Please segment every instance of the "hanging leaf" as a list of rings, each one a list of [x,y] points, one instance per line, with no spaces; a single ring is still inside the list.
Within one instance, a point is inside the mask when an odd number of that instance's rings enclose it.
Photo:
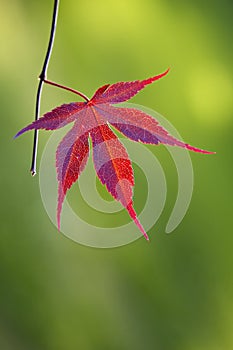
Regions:
[[[129,100],[147,85],[152,83],[167,74],[168,70],[161,74],[145,80],[138,80],[131,82],[119,82],[112,85],[108,84],[101,87],[97,90],[91,99],[84,102],[76,102],[63,105],[54,109],[18,132],[17,137],[27,131],[34,129],[39,129],[54,130],[62,127],[70,123],[75,123],[60,143],[57,149],[56,156],[56,162],[58,186],[58,195],[57,218],[58,227],[60,230],[60,221],[62,206],[67,190],[78,180],[79,176],[84,169],[89,155],[89,143],[91,140],[93,147],[93,159],[96,172],[99,179],[106,187],[110,194],[124,206],[133,220],[148,241],[148,236],[138,219],[135,211],[133,207],[133,194],[134,178],[132,164],[125,148],[114,133],[110,127],[111,126],[133,141],[157,145],[161,143],[173,146],[177,146],[197,152],[208,154],[214,153],[194,147],[177,139],[172,136],[151,116],[141,111],[134,108],[124,108],[112,106],[115,104]]]

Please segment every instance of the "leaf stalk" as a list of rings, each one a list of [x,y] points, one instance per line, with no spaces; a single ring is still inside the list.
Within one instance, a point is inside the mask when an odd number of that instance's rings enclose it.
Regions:
[[[53,82],[49,80],[43,79],[44,83],[60,88],[65,90],[69,91],[78,95],[84,99],[88,102],[90,101],[88,97],[81,92],[80,92],[77,90],[67,87],[63,85],[61,85],[57,83]]]

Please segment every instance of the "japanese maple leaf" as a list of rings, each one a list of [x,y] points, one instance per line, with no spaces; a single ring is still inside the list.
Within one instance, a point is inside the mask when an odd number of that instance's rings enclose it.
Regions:
[[[113,84],[108,84],[103,86],[98,89],[90,100],[87,97],[85,102],[74,102],[60,106],[47,113],[39,119],[30,124],[17,133],[16,137],[29,130],[38,129],[54,130],[62,127],[70,123],[74,123],[72,127],[59,144],[56,153],[56,161],[58,188],[57,223],[60,230],[60,221],[62,205],[68,189],[78,180],[79,176],[84,169],[89,155],[89,145],[91,140],[93,148],[93,159],[96,172],[99,179],[106,187],[110,194],[126,208],[130,216],[148,241],[148,236],[138,219],[135,211],[133,207],[133,194],[134,178],[132,164],[125,148],[114,133],[114,128],[133,141],[157,145],[161,143],[169,145],[182,147],[196,152],[207,153],[214,153],[193,147],[188,144],[178,140],[172,136],[163,128],[158,123],[153,117],[139,110],[132,108],[120,108],[112,105],[129,100],[147,85],[152,83],[167,74],[168,70],[163,73],[148,79],[129,82],[120,82]]]

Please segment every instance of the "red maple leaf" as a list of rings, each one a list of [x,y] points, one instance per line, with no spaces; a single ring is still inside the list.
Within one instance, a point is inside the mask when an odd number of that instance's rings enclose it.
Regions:
[[[131,140],[148,144],[165,144],[182,147],[194,151],[208,154],[215,153],[196,148],[174,138],[163,128],[158,123],[154,118],[139,110],[132,108],[113,107],[112,104],[120,103],[128,100],[135,95],[147,85],[152,83],[167,74],[169,70],[161,74],[145,80],[129,82],[119,82],[111,85],[109,84],[103,86],[98,89],[90,100],[80,93],[86,100],[85,102],[76,102],[63,105],[52,110],[17,133],[16,137],[29,130],[36,129],[41,129],[52,130],[60,128],[73,121],[74,125],[61,141],[56,152],[56,161],[58,188],[57,223],[60,230],[60,219],[63,202],[68,189],[77,181],[80,174],[84,169],[89,155],[89,143],[91,139],[93,150],[93,158],[96,172],[99,179],[106,187],[110,194],[126,208],[129,214],[145,237],[148,240],[147,234],[138,219],[135,211],[133,207],[133,194],[134,178],[132,165],[125,148],[114,133],[110,127],[111,126],[119,131]],[[52,85],[60,85],[53,83]]]

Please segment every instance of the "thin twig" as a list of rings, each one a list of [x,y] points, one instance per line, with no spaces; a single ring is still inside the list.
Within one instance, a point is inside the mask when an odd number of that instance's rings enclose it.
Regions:
[[[35,119],[36,120],[40,119],[39,118],[40,112],[40,106],[41,94],[44,80],[46,79],[47,70],[52,50],[53,46],[56,29],[57,18],[58,14],[59,0],[54,0],[53,14],[49,41],[47,50],[42,70],[39,76],[39,82],[36,97]],[[32,176],[36,175],[36,161],[37,157],[38,137],[38,130],[35,130],[34,134],[33,149],[32,158],[31,169],[30,169]]]
[[[90,101],[88,97],[81,92],[80,92],[77,90],[67,87],[51,81],[44,79],[44,83],[60,88],[61,88],[76,94],[83,98],[84,99],[88,102]]]

